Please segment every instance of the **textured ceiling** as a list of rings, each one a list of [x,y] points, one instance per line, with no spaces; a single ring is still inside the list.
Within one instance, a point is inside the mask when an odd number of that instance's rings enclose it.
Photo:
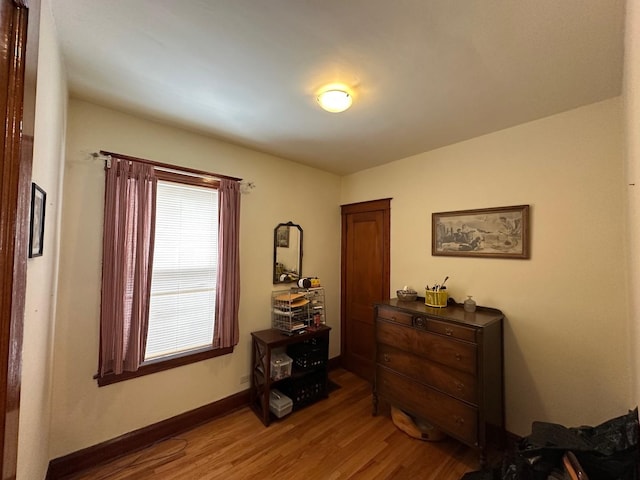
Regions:
[[[622,85],[624,0],[286,0],[51,0],[73,96],[202,133],[339,174],[350,173],[618,95]],[[354,90],[354,105],[344,113],[332,114],[319,109],[314,93],[326,83],[344,82]]]

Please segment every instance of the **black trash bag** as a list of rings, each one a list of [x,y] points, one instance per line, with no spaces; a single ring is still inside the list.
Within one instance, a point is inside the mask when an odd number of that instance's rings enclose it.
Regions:
[[[481,471],[471,472],[464,474],[460,480],[501,480],[500,474],[499,470],[483,470]]]
[[[516,469],[520,468],[520,476],[503,477],[503,480],[538,478],[545,479],[550,472],[562,466],[562,458],[565,452],[572,451],[589,477],[600,480],[637,480],[638,444],[639,433],[638,412],[637,408],[625,415],[609,420],[595,427],[588,426],[569,428],[557,424],[542,422],[533,422],[531,435],[522,439],[517,453],[525,461],[515,462]]]
[[[527,458],[521,454],[519,450],[510,453],[503,459],[501,480],[547,480],[550,472],[556,468],[556,464],[548,459],[540,457]]]

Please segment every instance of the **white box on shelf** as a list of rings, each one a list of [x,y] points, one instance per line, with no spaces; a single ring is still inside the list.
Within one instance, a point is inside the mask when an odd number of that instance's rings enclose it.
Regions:
[[[280,418],[292,412],[293,403],[291,399],[285,395],[278,390],[274,389],[270,393],[269,406],[270,410],[276,417]]]
[[[291,376],[292,366],[293,361],[289,356],[284,353],[274,353],[271,357],[271,380],[280,380],[284,378]]]

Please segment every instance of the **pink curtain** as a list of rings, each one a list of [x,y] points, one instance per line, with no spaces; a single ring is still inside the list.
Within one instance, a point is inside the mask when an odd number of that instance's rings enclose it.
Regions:
[[[120,374],[124,371],[136,371],[144,359],[148,321],[155,218],[155,204],[157,180],[152,165],[112,158],[110,167],[106,169],[105,208],[105,221],[103,237],[103,261],[99,376],[109,373]]]
[[[240,295],[239,258],[240,191],[239,182],[233,180],[221,179],[219,189],[219,221],[218,244],[218,257],[216,307],[216,321],[214,331],[214,347],[224,348],[237,345],[239,340],[238,315]]]

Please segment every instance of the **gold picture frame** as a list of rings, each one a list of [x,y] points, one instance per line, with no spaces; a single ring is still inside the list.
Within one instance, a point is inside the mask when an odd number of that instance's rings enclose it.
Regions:
[[[526,259],[530,258],[529,233],[529,205],[512,206],[432,213],[432,256],[447,256],[501,258]]]

